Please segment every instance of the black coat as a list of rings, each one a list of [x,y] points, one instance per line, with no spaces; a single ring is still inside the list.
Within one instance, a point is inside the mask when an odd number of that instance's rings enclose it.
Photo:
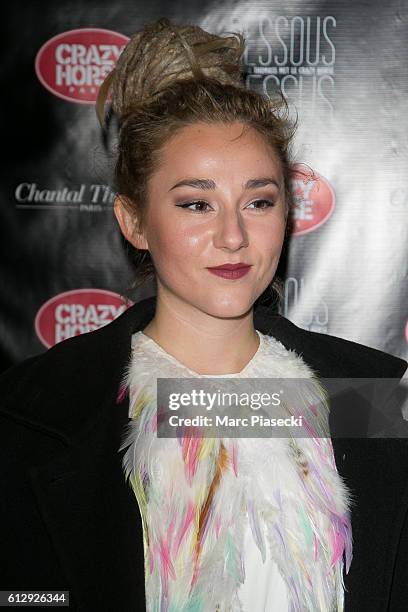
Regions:
[[[70,590],[70,610],[132,612],[145,609],[143,535],[138,505],[129,484],[125,483],[122,467],[122,453],[118,452],[128,415],[128,400],[116,404],[118,387],[130,355],[131,334],[144,328],[154,315],[155,297],[136,304],[113,322],[97,331],[64,341],[42,354],[28,359],[4,373],[0,378],[1,403],[0,414],[1,484],[0,511],[0,590]],[[408,607],[408,447],[406,439],[350,439],[333,438],[337,469],[345,479],[355,498],[352,514],[354,557],[349,574],[345,576],[347,612],[407,611]],[[272,334],[288,348],[293,349],[322,377],[401,377],[408,366],[405,361],[377,350],[332,336],[302,330],[285,318],[259,305],[254,314],[255,327],[263,333]]]

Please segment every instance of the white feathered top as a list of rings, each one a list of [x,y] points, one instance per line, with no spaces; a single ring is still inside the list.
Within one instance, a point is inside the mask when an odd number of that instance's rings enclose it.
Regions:
[[[216,377],[196,373],[180,362],[140,330],[132,336],[132,357],[125,377],[130,399],[129,421],[120,449],[127,449],[123,459],[124,475],[129,480],[138,503],[143,523],[147,612],[230,612],[241,610],[257,612],[272,609],[305,612],[342,612],[344,604],[343,563],[347,572],[351,561],[351,531],[348,490],[337,472],[329,434],[327,398],[316,376],[295,351],[288,350],[275,338],[257,331],[260,341],[257,352],[241,372],[221,377],[270,378],[310,378],[313,382],[313,393],[304,398],[305,437],[291,438],[157,438],[157,378]]]

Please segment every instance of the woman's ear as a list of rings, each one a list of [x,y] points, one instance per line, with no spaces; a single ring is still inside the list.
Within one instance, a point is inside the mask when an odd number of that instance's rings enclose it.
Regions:
[[[149,249],[147,241],[142,231],[138,231],[137,224],[138,220],[135,214],[131,212],[124,201],[126,197],[118,194],[114,200],[114,212],[122,233],[128,242],[138,249],[143,250],[147,250]]]

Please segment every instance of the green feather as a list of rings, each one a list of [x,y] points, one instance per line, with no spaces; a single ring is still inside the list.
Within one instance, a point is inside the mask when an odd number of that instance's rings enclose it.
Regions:
[[[308,517],[305,511],[303,504],[300,507],[299,515],[301,527],[302,527],[306,535],[307,542],[310,546],[311,545],[313,541],[313,531]]]

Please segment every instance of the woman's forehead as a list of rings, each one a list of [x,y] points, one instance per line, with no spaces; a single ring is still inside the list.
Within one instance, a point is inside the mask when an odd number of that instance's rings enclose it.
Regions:
[[[243,173],[247,168],[250,175],[253,171],[270,170],[274,169],[276,173],[280,173],[281,165],[278,155],[266,138],[255,129],[243,124],[236,123],[234,124],[194,124],[184,127],[180,130],[164,144],[160,152],[160,166],[163,174],[170,171],[176,174],[192,171],[211,175],[211,172],[220,171],[231,171],[235,168]]]
[[[209,123],[203,122],[196,122],[176,129],[173,135],[168,138],[164,145],[166,148],[175,148],[182,141],[193,145],[198,142],[211,144],[211,143],[243,146],[249,142],[263,146],[268,144],[266,138],[253,127],[243,122],[236,121],[231,123],[219,122],[213,122]]]

